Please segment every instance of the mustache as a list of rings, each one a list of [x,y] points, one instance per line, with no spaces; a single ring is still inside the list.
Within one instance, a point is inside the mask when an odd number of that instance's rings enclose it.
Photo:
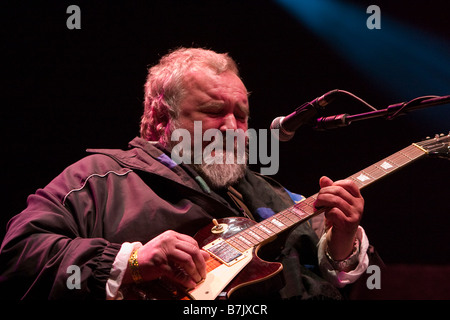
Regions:
[[[203,162],[206,164],[246,164],[248,157],[248,142],[246,138],[243,143],[236,137],[218,136],[217,134],[212,141],[208,142],[206,146],[204,145],[202,150]]]

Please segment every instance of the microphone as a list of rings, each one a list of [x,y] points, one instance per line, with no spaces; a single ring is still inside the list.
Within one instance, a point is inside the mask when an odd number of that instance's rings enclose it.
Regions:
[[[305,103],[299,107],[295,109],[295,111],[290,114],[286,116],[281,116],[274,119],[271,124],[270,129],[279,129],[277,137],[281,141],[286,141],[290,140],[294,136],[295,132],[301,125],[311,123],[311,120],[317,116],[319,112],[323,110],[325,106],[329,104],[341,90],[335,89],[315,99],[310,102]]]

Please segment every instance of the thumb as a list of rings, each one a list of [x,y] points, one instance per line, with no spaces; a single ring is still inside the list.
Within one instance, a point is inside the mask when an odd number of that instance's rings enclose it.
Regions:
[[[322,188],[327,187],[333,185],[334,182],[329,178],[325,176],[322,176],[319,181],[320,188]]]
[[[210,257],[210,255],[207,251],[201,250],[202,257],[203,257],[206,262]]]

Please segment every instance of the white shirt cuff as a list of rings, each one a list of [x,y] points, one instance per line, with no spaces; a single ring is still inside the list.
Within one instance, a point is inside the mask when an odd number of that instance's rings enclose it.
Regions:
[[[360,242],[360,250],[358,259],[359,263],[353,270],[347,272],[335,270],[330,263],[327,258],[325,253],[327,248],[326,234],[323,234],[319,242],[318,247],[318,256],[320,269],[325,279],[327,280],[337,287],[341,288],[348,284],[355,282],[366,270],[369,264],[369,258],[367,252],[369,246],[369,242],[364,230],[360,225],[357,231],[356,236]]]
[[[113,263],[109,278],[106,284],[106,300],[117,300],[124,299],[120,291],[120,287],[122,283],[123,278],[128,265],[128,261],[133,251],[141,247],[143,243],[137,242],[130,243],[125,241],[122,245]]]

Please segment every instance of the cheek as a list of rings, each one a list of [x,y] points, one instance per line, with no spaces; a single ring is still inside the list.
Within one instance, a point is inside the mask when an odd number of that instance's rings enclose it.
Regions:
[[[237,122],[237,125],[238,129],[242,129],[243,131],[247,131],[248,129],[248,123],[246,122]]]
[[[238,130],[242,130],[243,132],[247,132],[248,128],[248,123],[246,122],[236,121],[236,129]]]
[[[177,126],[178,128],[182,128],[187,130],[193,135],[196,129],[204,131],[210,128],[213,128],[213,126],[210,122],[210,121],[206,120],[202,117],[196,116],[186,117],[180,116],[177,120]],[[201,123],[200,127],[199,123]]]
[[[208,118],[202,120],[202,128],[203,132],[209,129],[215,129],[220,130],[221,124],[222,126],[222,121],[218,118]]]

